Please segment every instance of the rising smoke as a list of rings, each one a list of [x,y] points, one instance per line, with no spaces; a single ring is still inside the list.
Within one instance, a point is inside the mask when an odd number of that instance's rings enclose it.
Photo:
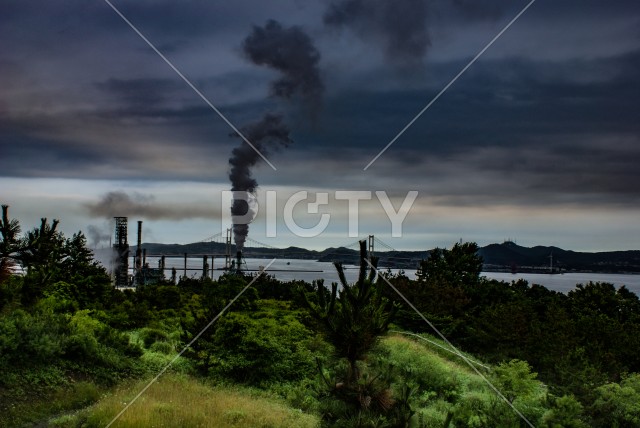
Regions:
[[[116,216],[123,216],[121,215],[142,217],[151,220],[180,220],[194,218],[211,218],[213,208],[205,205],[195,204],[179,204],[161,203],[157,201],[153,195],[135,192],[127,193],[123,191],[112,191],[103,195],[100,200],[84,205],[88,212],[93,217],[98,218],[111,219]]]
[[[252,32],[245,40],[243,44],[243,50],[249,60],[257,65],[269,67],[280,72],[283,76],[271,83],[271,92],[274,97],[290,99],[297,94],[306,101],[316,104],[320,102],[324,88],[320,75],[318,66],[320,58],[320,53],[315,47],[311,39],[301,28],[296,26],[285,28],[277,21],[269,20],[264,27],[254,27]]]
[[[243,50],[247,58],[256,65],[269,67],[281,73],[281,77],[271,83],[271,95],[276,98],[287,100],[298,98],[311,108],[313,115],[320,104],[324,87],[318,68],[320,56],[311,39],[299,26],[284,28],[278,21],[270,20],[262,27],[255,26],[251,34],[243,41]],[[241,130],[242,134],[264,155],[275,149],[287,146],[293,142],[290,136],[290,130],[284,121],[284,117],[281,113],[268,112],[259,120],[245,126]],[[230,166],[229,177],[233,191],[255,192],[258,184],[252,173],[252,169],[260,159],[259,154],[244,141],[233,150],[229,162]],[[238,250],[242,250],[248,234],[249,228],[248,224],[234,224],[233,228],[235,244]],[[244,200],[234,200],[230,212],[235,216],[244,216],[250,208]]]
[[[427,24],[428,1],[424,0],[334,0],[330,4],[328,9],[324,16],[324,23],[329,26],[351,29],[364,39],[384,44],[386,57],[398,65],[406,65],[420,62],[426,53],[430,45],[430,39]]]
[[[264,156],[275,148],[287,146],[293,142],[290,137],[290,130],[283,121],[282,115],[268,113],[259,121],[244,127],[241,131],[245,136]],[[229,161],[231,167],[229,177],[232,184],[232,191],[243,191],[253,193],[257,190],[257,182],[252,175],[252,167],[259,161],[260,157],[256,151],[245,142],[232,151],[232,156]],[[249,229],[248,224],[233,224],[234,239],[238,250],[243,248]],[[232,216],[244,216],[251,207],[243,200],[234,200],[231,209]]]
[[[445,13],[452,13],[466,23],[490,19],[498,20],[512,4],[510,0],[453,0],[442,2],[431,0],[331,0],[323,17],[326,26],[347,29],[354,32],[365,41],[384,46],[385,58],[396,67],[410,67],[421,63],[431,44],[429,29],[429,16]]]
[[[100,243],[107,243],[110,241],[111,235],[110,229],[106,227],[101,227],[93,225],[89,225],[86,229],[88,240],[89,238],[89,244],[91,248],[98,248]]]

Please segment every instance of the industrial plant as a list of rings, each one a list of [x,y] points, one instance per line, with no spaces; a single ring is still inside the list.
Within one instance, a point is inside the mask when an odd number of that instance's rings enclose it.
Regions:
[[[168,254],[147,254],[147,250],[142,245],[142,221],[137,221],[137,240],[134,254],[132,256],[128,241],[128,217],[114,217],[115,222],[113,250],[112,273],[113,285],[118,288],[127,288],[156,283],[167,278],[164,274],[167,270],[171,271],[171,280],[174,284],[178,282],[176,266],[170,268],[166,267],[166,258],[184,258],[183,276],[187,278],[187,272],[194,269],[187,266],[187,259],[192,258],[202,258],[202,268],[195,269],[202,272],[201,276],[205,278],[213,275],[216,258],[224,258],[224,266],[216,269],[232,273],[241,274],[246,270],[246,263],[241,250],[237,250],[232,258],[232,229],[226,229],[225,253],[205,254],[190,254],[186,253],[182,255]],[[157,268],[151,267],[147,261],[148,256],[159,259]]]

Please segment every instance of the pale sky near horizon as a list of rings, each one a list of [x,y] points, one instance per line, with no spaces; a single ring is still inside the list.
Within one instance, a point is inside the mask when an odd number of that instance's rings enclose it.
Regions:
[[[369,169],[362,170],[398,133],[529,2],[500,0],[363,0],[185,1],[111,1],[234,126],[243,130],[269,112],[281,114],[293,141],[287,148],[268,141],[259,146],[277,171],[261,160],[251,169],[258,186],[259,215],[249,230],[249,238],[278,247],[295,246],[317,249],[348,244],[357,239],[348,236],[347,201],[335,199],[335,191],[371,191],[372,199],[359,205],[359,237],[374,234],[396,249],[419,250],[448,246],[461,239],[485,245],[511,238],[523,246],[552,245],[577,251],[640,250],[640,5],[637,1],[537,0]],[[0,11],[0,79],[0,203],[10,205],[10,215],[20,220],[24,231],[38,225],[40,217],[57,218],[67,236],[81,229],[97,247],[108,244],[113,214],[144,221],[145,242],[186,243],[199,241],[224,230],[222,192],[229,189],[229,157],[241,141],[229,126],[102,0],[53,2],[39,0],[7,0]],[[314,238],[295,237],[283,222],[287,197],[305,189],[311,198],[326,191],[330,201],[316,213],[305,213],[301,203],[293,213],[300,226],[312,227],[324,212],[332,216],[326,231]],[[374,192],[386,191],[397,209],[409,190],[419,193],[403,224],[402,237],[391,238],[391,224]],[[277,237],[266,237],[267,191],[276,191]],[[273,85],[284,77],[293,85],[291,99],[273,96]],[[251,49],[263,57],[252,61],[246,41],[253,34]],[[131,226],[130,243],[136,240]]]

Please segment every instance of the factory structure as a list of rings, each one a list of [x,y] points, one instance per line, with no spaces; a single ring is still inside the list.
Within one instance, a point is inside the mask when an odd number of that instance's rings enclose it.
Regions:
[[[171,270],[171,281],[177,284],[177,270],[175,266],[169,269],[166,266],[166,258],[184,257],[183,275],[187,277],[187,270],[194,270],[187,267],[187,258],[192,257],[202,257],[202,277],[213,276],[215,257],[224,257],[225,263],[221,270],[241,274],[246,266],[242,252],[238,250],[233,258],[231,249],[232,229],[226,229],[226,250],[224,254],[174,255],[152,255],[158,258],[158,268],[152,268],[147,261],[147,251],[142,246],[142,221],[137,221],[137,239],[135,253],[132,257],[128,241],[128,217],[114,217],[115,223],[113,250],[112,276],[114,286],[118,288],[127,288],[156,283],[166,279],[164,271]],[[131,257],[134,259],[129,263]],[[211,264],[208,263],[211,257]]]
[[[115,217],[115,236],[113,248],[114,254],[113,277],[115,287],[126,287],[130,285],[129,276],[129,256],[128,233],[128,221],[127,217]]]

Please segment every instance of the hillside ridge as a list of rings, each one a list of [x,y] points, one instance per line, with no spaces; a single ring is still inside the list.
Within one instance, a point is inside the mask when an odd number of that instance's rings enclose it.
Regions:
[[[564,249],[554,246],[544,246],[524,247],[509,240],[500,244],[496,243],[479,248],[478,253],[484,260],[483,270],[488,271],[551,272],[590,272],[615,273],[640,273],[640,250],[631,250],[596,252],[582,252]],[[271,257],[312,260],[324,262],[340,261],[349,264],[358,262],[358,250],[342,247],[330,247],[320,251],[291,246],[286,248],[268,248],[244,247],[244,257],[267,258]],[[149,256],[168,255],[181,255],[186,253],[193,256],[207,254],[225,254],[225,244],[213,242],[198,242],[200,243],[180,244],[144,243],[142,247],[147,250]],[[380,267],[416,269],[420,261],[428,258],[431,250],[423,251],[378,251],[374,254],[380,259]],[[235,254],[234,246],[231,254]],[[135,251],[134,245],[131,250]]]

